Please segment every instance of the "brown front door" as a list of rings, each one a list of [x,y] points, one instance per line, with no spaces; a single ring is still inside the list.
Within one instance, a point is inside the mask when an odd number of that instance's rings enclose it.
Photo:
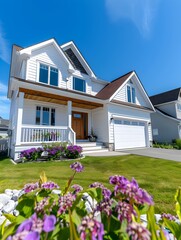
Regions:
[[[87,122],[87,113],[77,112],[72,112],[72,127],[76,134],[76,138],[79,139],[86,139],[88,134],[87,131],[88,127],[86,126],[88,125]]]

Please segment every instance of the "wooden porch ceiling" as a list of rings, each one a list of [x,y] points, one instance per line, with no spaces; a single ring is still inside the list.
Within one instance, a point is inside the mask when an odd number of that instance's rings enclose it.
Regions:
[[[57,95],[52,94],[44,92],[32,90],[30,89],[21,88],[20,87],[19,92],[23,92],[25,93],[24,98],[25,96],[25,99],[37,100],[38,101],[54,103],[62,105],[67,105],[68,100],[69,101],[72,101],[72,106],[74,107],[88,109],[94,109],[99,107],[103,107],[103,104],[99,103],[92,102],[79,99],[71,98],[63,96]]]

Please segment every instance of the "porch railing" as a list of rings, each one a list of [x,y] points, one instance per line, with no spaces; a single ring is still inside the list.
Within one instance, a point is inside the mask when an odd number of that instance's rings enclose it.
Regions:
[[[33,143],[52,142],[69,142],[74,145],[74,141],[73,141],[75,133],[71,131],[71,129],[67,127],[61,126],[53,126],[55,127],[49,126],[36,126],[24,125],[22,126],[21,137],[21,143]]]

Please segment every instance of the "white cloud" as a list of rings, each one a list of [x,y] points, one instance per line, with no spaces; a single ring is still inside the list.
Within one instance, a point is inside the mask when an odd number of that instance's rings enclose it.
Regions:
[[[106,8],[109,15],[113,21],[118,21],[123,18],[126,18],[131,20],[135,25],[139,31],[143,36],[147,36],[150,34],[153,23],[154,18],[155,18],[160,0],[105,0],[106,2]]]
[[[10,58],[10,51],[9,44],[5,37],[5,33],[4,33],[2,28],[2,24],[0,22],[0,58],[4,61],[9,64]]]

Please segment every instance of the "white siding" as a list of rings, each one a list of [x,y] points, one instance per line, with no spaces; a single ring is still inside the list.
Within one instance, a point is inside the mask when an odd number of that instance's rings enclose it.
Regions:
[[[173,103],[169,103],[157,106],[156,107],[161,110],[170,115],[174,117],[178,117],[176,115],[176,104],[174,101]]]
[[[133,87],[135,88],[136,98],[136,104],[140,106],[150,107],[150,105],[146,99],[144,98],[146,97],[145,94],[136,83],[137,82],[133,80],[135,79],[132,79],[132,83],[131,84],[129,80],[128,83],[124,85],[123,86],[115,96],[113,99],[114,100],[126,102],[128,102],[127,99],[127,86],[128,84]]]
[[[145,123],[151,122],[150,115],[150,113],[137,109],[127,108],[127,107],[110,104],[109,103],[108,110],[109,114],[108,115],[108,119],[111,119],[113,115],[117,115],[117,116],[129,119],[133,119],[138,121],[142,121],[147,122]],[[114,142],[114,136],[113,125],[113,121],[109,121],[109,142],[112,143]],[[148,140],[152,139],[150,135]],[[147,133],[148,135],[150,134],[148,133]]]
[[[95,96],[107,83],[103,84],[96,82],[92,81],[92,93],[91,94]]]
[[[30,100],[26,100],[25,98],[24,102],[23,117],[23,124],[26,124],[35,125],[36,110],[36,106],[43,106],[53,108],[55,108],[55,125],[58,126],[67,126],[67,106],[60,105],[56,104],[46,103],[38,101]]]
[[[104,108],[99,108],[92,111],[92,121],[93,129],[98,138],[98,141],[102,142],[107,143],[109,142],[108,131],[108,119],[107,108],[105,105]]]
[[[63,88],[66,88],[66,84],[67,80],[66,79],[68,76],[67,68],[68,66],[60,55],[57,51],[53,45],[49,45],[38,50],[33,51],[31,56],[29,60],[28,58],[27,65],[27,79],[30,80],[34,81],[38,81],[38,79],[37,78],[39,69],[38,68],[38,62],[39,62],[53,66],[58,68],[59,70],[59,86]]]

